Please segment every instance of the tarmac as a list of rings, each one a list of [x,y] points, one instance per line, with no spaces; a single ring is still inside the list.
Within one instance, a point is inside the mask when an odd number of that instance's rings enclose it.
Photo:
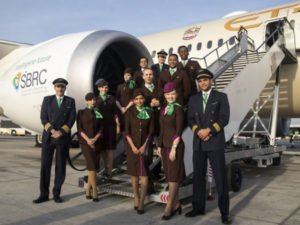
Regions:
[[[161,221],[165,204],[147,202],[145,206],[145,214],[139,216],[133,209],[133,202],[131,198],[107,194],[100,195],[100,202],[95,203],[85,199],[84,190],[78,187],[78,178],[84,176],[87,172],[77,172],[67,165],[67,176],[63,186],[61,196],[65,202],[59,204],[54,202],[51,195],[51,200],[41,204],[33,204],[32,200],[39,196],[40,153],[42,149],[34,147],[35,141],[32,136],[22,137],[0,136],[0,224],[10,225],[15,224],[32,224],[36,225],[53,224],[67,225],[82,224],[120,224],[124,225],[131,224],[195,224],[210,225],[221,224],[220,216],[217,204],[217,194],[214,194],[214,201],[207,201],[206,215],[193,218],[187,218],[183,215],[176,215],[170,221]],[[267,168],[257,168],[253,165],[243,164],[243,182],[241,190],[235,193],[230,192],[230,212],[234,225],[271,225],[275,224],[282,225],[300,225],[300,144],[296,144],[296,148],[287,150],[284,154],[280,166],[271,166]],[[191,210],[191,198],[182,201],[183,214]],[[53,186],[53,179],[51,179],[50,191]],[[281,142],[289,147],[289,143]],[[51,173],[54,174],[54,165]]]

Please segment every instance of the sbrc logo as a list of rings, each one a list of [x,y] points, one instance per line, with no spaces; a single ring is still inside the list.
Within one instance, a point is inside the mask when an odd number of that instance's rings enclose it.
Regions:
[[[20,82],[21,74],[21,72],[19,72],[13,79],[13,84],[14,88],[18,91]]]
[[[17,91],[21,88],[22,89],[32,87],[36,87],[45,84],[47,80],[44,76],[47,72],[47,70],[45,69],[40,70],[42,71],[26,72],[22,74],[20,71],[13,79],[13,85],[16,91]]]

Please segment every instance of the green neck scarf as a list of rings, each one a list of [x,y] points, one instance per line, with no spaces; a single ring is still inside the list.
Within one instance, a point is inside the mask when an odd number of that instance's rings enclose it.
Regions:
[[[135,81],[130,79],[131,80],[124,81],[127,83],[129,83],[129,88],[132,89],[133,89],[135,85]]]
[[[99,111],[97,107],[92,107],[88,105],[87,104],[86,108],[93,110],[95,115],[97,119],[102,119],[103,117],[101,113]]]
[[[102,97],[103,101],[106,101],[106,98],[111,95],[107,94],[103,94],[99,93],[100,96]]]
[[[141,110],[137,116],[137,118],[141,119],[145,119],[145,120],[150,118],[150,117],[146,110],[153,110],[149,107],[145,106],[137,106],[135,107],[139,110]]]
[[[181,107],[182,107],[179,103],[175,102],[173,103],[169,103],[168,101],[167,106],[168,104],[169,108],[166,114],[168,115],[172,115],[174,111],[174,110],[175,106],[174,108],[175,105]]]

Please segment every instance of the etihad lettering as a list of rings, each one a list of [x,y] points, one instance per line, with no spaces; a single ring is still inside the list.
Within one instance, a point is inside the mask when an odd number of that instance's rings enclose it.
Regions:
[[[261,14],[271,13],[270,14],[270,19],[278,17],[279,12],[280,10],[289,8],[297,6],[299,6],[293,10],[293,13],[297,13],[300,10],[299,3],[294,3],[296,4],[293,4],[281,7],[268,10],[260,11],[262,12],[253,13],[238,17],[232,19],[227,22],[224,26],[227,30],[232,31],[238,31],[242,25],[245,29],[249,29],[253,28],[258,27],[264,22],[257,20],[259,19]]]

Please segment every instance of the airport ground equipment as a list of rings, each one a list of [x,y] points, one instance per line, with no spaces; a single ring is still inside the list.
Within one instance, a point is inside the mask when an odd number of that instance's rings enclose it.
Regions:
[[[280,165],[281,154],[287,147],[276,145],[276,133],[278,110],[279,87],[280,83],[279,71],[282,64],[292,64],[297,62],[295,47],[294,29],[286,18],[282,18],[264,23],[266,28],[270,28],[266,34],[266,39],[257,47],[252,39],[248,37],[248,32],[242,27],[237,36],[233,37],[217,48],[202,58],[192,58],[198,60],[201,66],[212,71],[214,75],[214,88],[227,94],[230,106],[230,119],[229,123],[225,128],[225,134],[227,143],[227,147],[225,151],[225,156],[227,168],[227,176],[229,189],[233,191],[239,191],[242,183],[242,174],[240,164],[241,161],[256,161],[258,167],[266,167],[270,165]],[[100,174],[98,185],[99,191],[104,192],[133,197],[130,178],[126,173],[126,160],[123,163],[118,165],[114,171],[114,176],[109,179],[102,179]],[[192,195],[192,174],[193,170],[192,165],[192,144],[193,132],[187,127],[183,133],[182,137],[185,144],[185,166],[187,177],[180,185],[180,200]],[[162,174],[154,182],[156,192],[149,195],[149,200],[157,202],[166,203],[168,199],[168,184]],[[267,128],[262,122],[258,113],[266,104],[271,98],[273,101],[273,105],[270,124]],[[272,76],[276,77],[272,93],[268,96],[261,96],[262,91],[270,80]],[[250,110],[253,114],[246,124],[241,128],[240,125]],[[149,166],[149,170],[153,170],[160,160],[156,155],[151,166]],[[86,176],[79,179],[79,186],[83,188],[86,184]],[[254,121],[254,125],[252,130],[245,130],[250,121]],[[257,130],[257,123],[261,123],[263,130]],[[153,144],[149,142],[147,145]]]

